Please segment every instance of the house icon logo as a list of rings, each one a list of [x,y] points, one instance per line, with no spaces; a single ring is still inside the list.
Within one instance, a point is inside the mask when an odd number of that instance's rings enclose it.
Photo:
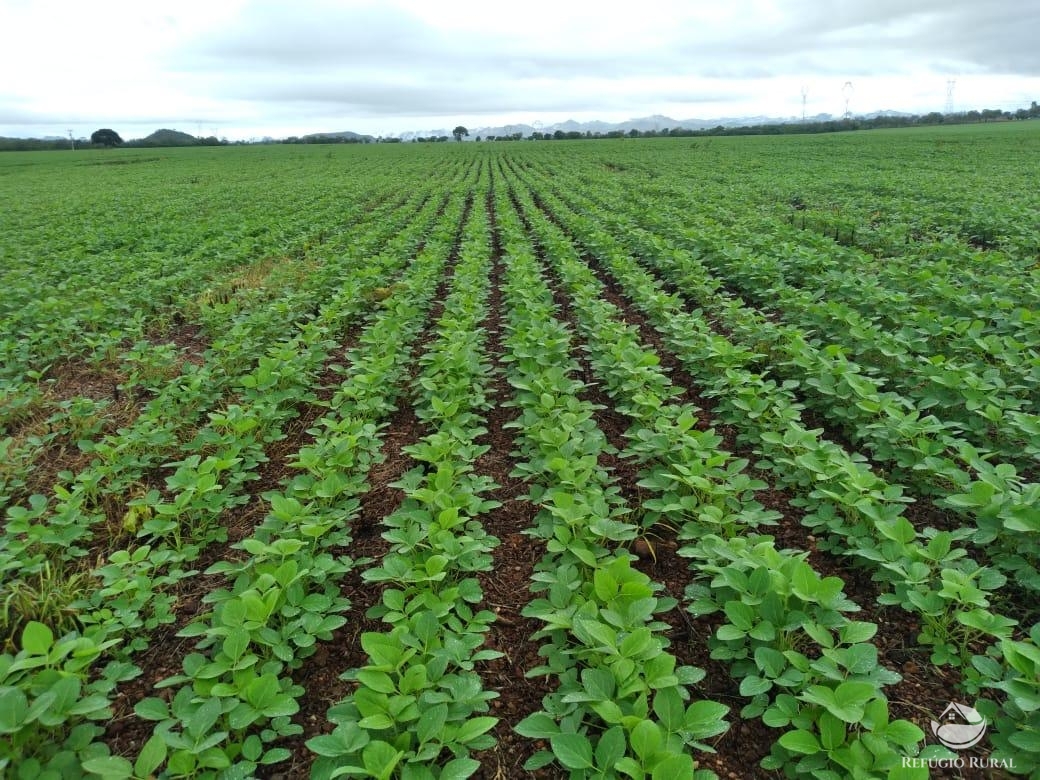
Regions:
[[[978,744],[984,738],[987,728],[987,721],[975,709],[959,703],[950,703],[940,716],[940,721],[931,720],[930,724],[933,733],[943,745],[954,750],[965,750]]]

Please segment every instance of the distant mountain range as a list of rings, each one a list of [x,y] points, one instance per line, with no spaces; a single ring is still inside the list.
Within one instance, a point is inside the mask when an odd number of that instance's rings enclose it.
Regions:
[[[572,120],[544,125],[516,124],[470,128],[468,140],[475,140],[477,136],[484,138],[489,136],[506,137],[519,133],[525,138],[536,132],[553,134],[557,131],[602,134],[618,131],[628,132],[634,129],[640,132],[659,131],[681,127],[690,130],[700,130],[718,127],[738,127],[777,124],[787,124],[832,121],[839,118],[825,113],[805,117],[786,117],[752,116],[699,119],[694,118],[678,120],[664,115],[654,115],[613,123],[595,120],[586,122]],[[407,141],[423,137],[451,136],[451,131],[445,128],[425,131],[407,131],[392,136]],[[858,118],[871,119],[884,116],[909,117],[910,113],[886,110],[856,116]]]
[[[374,137],[370,135],[365,135],[350,131],[333,132],[313,133],[302,136],[302,140],[310,141],[333,140],[374,141]]]
[[[572,120],[548,124],[536,122],[468,128],[469,134],[464,140],[517,137],[527,138],[536,133],[551,135],[557,132],[602,135],[618,132],[625,133],[635,130],[641,133],[658,132],[680,128],[693,131],[709,130],[720,126],[727,129],[771,125],[833,122],[841,118],[825,113],[802,117],[745,116],[679,120],[663,115],[652,115],[614,123],[596,120],[583,122]],[[211,145],[226,144],[227,140],[214,137],[197,137],[178,130],[160,129],[145,137],[128,139],[124,145],[130,147],[154,147]],[[262,143],[288,141],[293,143],[352,142],[370,142],[381,140],[371,135],[346,131],[318,132],[282,139],[263,137]],[[63,136],[48,136],[41,138],[0,138],[0,149],[67,148],[71,140]],[[381,138],[409,141],[421,138],[450,138],[453,131],[443,128],[390,134]],[[871,120],[884,117],[913,118],[914,114],[890,110],[855,115],[856,120]],[[75,144],[89,145],[88,138],[76,138]]]

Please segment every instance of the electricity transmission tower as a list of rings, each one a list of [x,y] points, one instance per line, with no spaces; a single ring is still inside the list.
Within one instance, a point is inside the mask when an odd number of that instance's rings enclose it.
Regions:
[[[847,120],[851,120],[850,102],[853,92],[853,85],[851,81],[846,81],[842,89],[842,93],[844,98],[844,104],[845,108],[843,116],[843,119]]]

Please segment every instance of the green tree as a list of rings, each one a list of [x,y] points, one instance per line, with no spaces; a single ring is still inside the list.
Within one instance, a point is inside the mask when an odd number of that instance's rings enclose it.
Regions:
[[[460,142],[464,136],[468,138],[469,133],[466,127],[459,125],[452,132],[455,140]]]
[[[123,139],[113,129],[104,128],[94,131],[90,138],[92,144],[108,147],[114,147],[123,143]]]

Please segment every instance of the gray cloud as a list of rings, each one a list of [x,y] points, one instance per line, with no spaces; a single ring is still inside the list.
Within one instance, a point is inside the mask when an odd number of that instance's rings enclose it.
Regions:
[[[222,73],[215,81],[221,95],[252,100],[335,103],[381,113],[414,114],[434,110],[439,99],[448,110],[505,110],[530,106],[532,98],[545,109],[558,103],[553,94],[567,95],[572,104],[583,103],[570,87],[576,79],[683,76],[717,79],[750,79],[811,75],[841,77],[900,74],[912,70],[1040,74],[1040,49],[1030,37],[1040,26],[1040,9],[1007,2],[985,3],[936,0],[819,3],[814,0],[786,0],[779,25],[749,17],[738,27],[716,30],[694,16],[679,20],[661,45],[646,49],[638,39],[617,52],[588,48],[577,35],[569,48],[548,50],[539,38],[436,29],[408,12],[395,7],[345,7],[321,3],[310,6],[283,5],[247,11],[239,24],[200,39],[179,56],[182,69]],[[524,84],[531,79],[549,79],[556,87],[534,95]]]
[[[629,115],[659,113],[663,105],[714,105],[719,112],[745,111],[784,80],[863,83],[872,78],[934,76],[941,84],[947,77],[995,74],[1023,78],[1040,76],[1040,49],[1033,39],[1040,26],[1040,5],[999,0],[983,3],[960,0],[889,0],[857,1],[780,0],[768,6],[737,0],[717,6],[646,0],[638,7],[584,14],[564,2],[557,7],[537,0],[493,9],[508,22],[486,27],[476,9],[453,25],[434,15],[422,16],[397,5],[301,0],[295,3],[247,2],[237,17],[224,19],[220,25],[193,24],[190,35],[163,47],[154,68],[180,111],[212,121],[263,123],[267,117],[295,123],[310,117],[347,116],[380,118],[554,112],[623,112]],[[33,124],[35,114],[55,118],[23,90],[6,99],[0,86],[0,124]],[[165,113],[164,107],[145,108],[148,96],[141,91],[135,101],[144,116]],[[155,20],[157,30],[175,30],[185,19]],[[921,89],[903,91],[907,100],[915,99]]]

